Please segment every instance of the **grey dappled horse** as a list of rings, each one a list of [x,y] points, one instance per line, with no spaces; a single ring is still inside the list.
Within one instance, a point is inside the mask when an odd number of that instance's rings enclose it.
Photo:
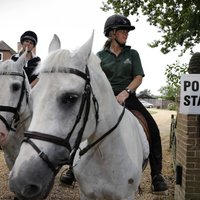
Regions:
[[[24,132],[27,128],[29,124],[32,112],[31,109],[31,104],[29,101],[30,86],[28,80],[25,73],[23,69],[25,62],[26,52],[15,62],[11,60],[7,60],[3,62],[0,62],[0,145],[4,152],[4,157],[7,165],[10,170],[13,166],[21,145],[21,143],[24,137]]]
[[[21,147],[20,153],[10,174],[9,184],[11,190],[16,194],[19,199],[28,200],[44,199],[49,193],[53,185],[56,174],[63,165],[73,163],[73,170],[80,189],[80,200],[128,200],[133,199],[140,183],[142,172],[143,161],[148,158],[149,150],[148,142],[142,127],[137,119],[127,110],[117,102],[109,82],[106,77],[101,68],[99,58],[91,52],[93,40],[93,36],[82,46],[73,52],[64,49],[60,49],[60,39],[55,35],[49,46],[50,55],[42,62],[39,69],[40,77],[39,81],[32,91],[31,96],[33,103],[33,116],[28,130],[25,134],[25,139]]]

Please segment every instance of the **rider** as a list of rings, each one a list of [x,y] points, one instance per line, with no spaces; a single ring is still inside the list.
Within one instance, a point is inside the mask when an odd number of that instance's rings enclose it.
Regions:
[[[27,62],[25,66],[24,65],[24,69],[28,77],[29,82],[31,85],[32,88],[37,82],[38,80],[38,75],[33,73],[41,60],[40,57],[36,56],[33,51],[36,45],[37,45],[37,41],[38,41],[36,33],[32,31],[27,31],[23,33],[20,38],[20,42],[22,46],[21,51],[20,49],[19,53],[12,55],[11,59],[15,61],[21,56],[26,49],[27,47],[28,49],[28,51],[26,56]]]
[[[150,150],[150,155],[149,157],[151,170],[152,184],[152,190],[155,192],[162,192],[167,191],[168,187],[162,175],[162,150],[160,134],[158,127],[155,121],[151,115],[138,99],[135,92],[142,82],[144,74],[139,55],[137,51],[126,45],[126,40],[127,40],[129,31],[136,29],[125,16],[116,14],[111,16],[106,20],[104,28],[104,34],[108,39],[105,44],[103,50],[97,53],[101,60],[101,66],[111,84],[113,90],[117,100],[121,105],[124,101],[126,103],[126,107],[130,110],[136,110],[143,114],[148,124],[149,129],[151,137]],[[67,184],[71,183],[74,177],[71,169],[69,169],[66,174],[61,177],[61,181]]]

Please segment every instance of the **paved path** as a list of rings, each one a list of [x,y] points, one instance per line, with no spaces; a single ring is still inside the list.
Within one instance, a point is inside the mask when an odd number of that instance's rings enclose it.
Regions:
[[[162,136],[168,135],[169,133],[171,121],[171,116],[172,114],[176,115],[177,112],[175,111],[164,110],[158,109],[149,109],[150,112],[153,112],[152,115],[156,121],[159,127],[161,135]]]
[[[176,115],[176,111],[172,111],[159,109],[150,108],[152,109],[148,109],[156,121],[160,130],[161,139],[162,143],[163,155],[163,174],[169,186],[168,195],[156,195],[151,193],[151,186],[150,169],[149,164],[147,167],[144,172],[141,184],[141,187],[143,191],[142,195],[137,197],[136,200],[174,200],[174,175],[172,167],[172,160],[171,153],[169,150],[169,142],[170,132],[171,116],[172,114]]]
[[[177,114],[177,112],[176,111],[172,111],[159,109],[149,109],[149,110],[152,114],[152,115],[156,121],[160,130],[161,139],[162,141],[163,149],[169,148],[169,137],[170,131],[171,117],[172,113],[175,117]]]

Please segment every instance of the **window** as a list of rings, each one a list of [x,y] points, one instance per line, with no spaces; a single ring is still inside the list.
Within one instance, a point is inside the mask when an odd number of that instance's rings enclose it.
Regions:
[[[4,53],[0,52],[0,61],[3,61],[3,54]]]

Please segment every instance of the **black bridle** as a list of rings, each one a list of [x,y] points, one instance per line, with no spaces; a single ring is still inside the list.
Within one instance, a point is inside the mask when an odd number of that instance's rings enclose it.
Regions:
[[[27,131],[24,133],[25,137],[23,141],[29,143],[36,151],[41,158],[48,166],[53,172],[55,176],[56,175],[61,167],[65,164],[72,165],[74,158],[75,155],[79,147],[82,140],[83,133],[85,129],[86,123],[87,123],[90,110],[91,97],[92,95],[92,100],[94,105],[95,111],[96,121],[96,125],[97,127],[98,120],[98,116],[99,106],[91,87],[88,67],[86,65],[86,69],[84,73],[76,69],[71,68],[67,68],[64,72],[65,73],[71,73],[76,75],[79,76],[85,80],[85,85],[80,106],[79,111],[76,117],[76,120],[70,132],[68,133],[66,138],[61,138],[51,135],[44,133]],[[48,156],[37,147],[37,145],[30,139],[35,139],[49,142],[65,147],[70,153],[70,154],[69,158],[59,162],[57,166],[55,167],[53,163],[49,160]],[[125,106],[115,126],[112,128],[95,142],[87,146],[84,149],[80,151],[80,156],[87,152],[87,151],[99,142],[106,136],[109,134],[117,127],[121,120],[123,116],[125,110]],[[72,148],[69,142],[69,141],[77,125],[83,116],[82,125],[79,131],[78,130],[78,135]],[[49,73],[51,72],[46,72]]]
[[[23,73],[15,72],[6,73],[2,72],[0,75],[6,75],[15,76],[19,76],[23,78],[21,89],[21,91],[19,99],[17,104],[16,107],[15,107],[0,105],[0,112],[8,112],[13,113],[13,117],[10,123],[8,123],[6,119],[0,114],[0,120],[2,120],[6,127],[8,131],[13,130],[11,131],[16,131],[15,129],[16,127],[13,128],[12,126],[13,122],[15,125],[20,120],[20,116],[19,114],[22,102],[23,99],[25,94],[27,91],[25,85],[25,75],[23,71]],[[26,100],[28,103],[28,98]]]

